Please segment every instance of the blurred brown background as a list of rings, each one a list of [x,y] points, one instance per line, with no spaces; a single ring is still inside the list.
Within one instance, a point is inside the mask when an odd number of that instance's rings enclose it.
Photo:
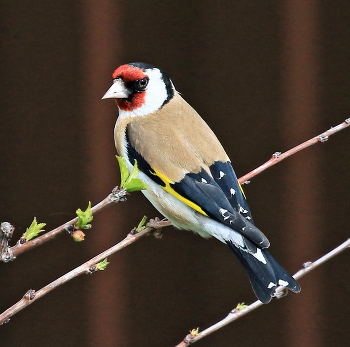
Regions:
[[[273,1],[101,1],[2,1],[0,5],[1,73],[0,194],[1,202],[0,219],[16,225],[15,242],[35,216],[50,229],[72,218],[77,208],[85,208],[89,200],[97,204],[119,181],[113,139],[113,126],[118,113],[114,102],[99,100],[111,84],[110,73],[123,62],[142,61],[159,66],[169,73],[176,87],[216,132],[230,156],[239,176],[243,175],[268,159],[276,151],[284,151],[350,117],[350,4],[348,0],[330,1],[295,0]],[[174,346],[193,328],[204,329],[224,317],[239,302],[251,303],[255,299],[246,275],[228,248],[214,240],[205,240],[188,232],[167,228],[161,241],[148,236],[111,257],[106,271],[78,278],[63,286],[14,316],[9,323],[0,328],[1,347],[34,346]],[[245,188],[256,223],[268,236],[272,244],[271,252],[292,274],[306,261],[316,259],[349,237],[350,208],[349,157],[350,133],[348,129],[331,137],[329,142],[311,147],[259,175]],[[197,343],[196,346],[347,346],[350,340],[349,320],[350,308],[349,254],[345,252],[301,280],[302,292],[265,306]],[[144,214],[150,217],[160,216],[139,193],[135,193],[124,203],[111,207],[97,215],[85,242],[79,244],[64,236],[20,256],[15,262],[0,265],[0,311],[7,309],[30,288],[38,289],[122,239]]]

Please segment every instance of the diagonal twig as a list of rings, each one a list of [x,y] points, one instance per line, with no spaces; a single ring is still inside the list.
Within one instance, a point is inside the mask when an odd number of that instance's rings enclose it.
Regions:
[[[130,232],[122,241],[103,252],[81,265],[74,269],[37,291],[31,289],[24,295],[22,299],[2,313],[0,316],[0,325],[8,322],[12,316],[23,309],[42,297],[61,285],[78,276],[84,274],[90,274],[98,270],[95,265],[114,253],[133,243],[148,233],[149,233],[156,229],[169,225],[170,223],[166,221],[150,221],[149,226],[138,232]]]
[[[233,309],[225,318],[213,325],[199,333],[191,334],[187,335],[183,341],[174,347],[186,347],[195,342],[209,335],[215,331],[236,320],[263,305],[265,304],[258,300],[243,309]],[[341,252],[350,247],[350,239],[349,239],[340,245],[320,258],[313,262],[308,262],[303,264],[303,268],[296,272],[293,277],[297,280],[308,273],[312,270],[329,260]],[[286,295],[280,295],[287,290],[283,287],[278,287],[276,290],[277,297],[280,298],[284,297]]]
[[[337,126],[333,127],[321,134],[314,137],[283,153],[279,152],[274,153],[270,160],[261,165],[247,174],[238,179],[241,184],[242,184],[248,181],[252,178],[268,168],[276,164],[290,156],[310,146],[320,142],[323,143],[328,141],[329,137],[337,132],[346,128],[350,126],[350,117],[343,122]]]
[[[21,240],[18,241],[15,246],[6,248],[6,259],[0,259],[6,262],[13,260],[19,255],[31,249],[51,240],[55,238],[63,232],[68,230],[68,228],[76,223],[78,218],[77,217],[48,232],[25,243],[21,243]],[[91,208],[91,213],[95,214],[113,203],[114,203],[126,200],[125,197],[127,193],[125,190],[116,187],[107,197],[97,204]]]

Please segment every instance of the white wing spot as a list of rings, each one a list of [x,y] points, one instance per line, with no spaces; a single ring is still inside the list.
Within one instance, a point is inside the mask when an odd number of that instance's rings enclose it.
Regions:
[[[278,284],[281,286],[287,287],[289,284],[290,283],[281,279],[278,281]]]
[[[230,218],[229,216],[225,216],[225,213],[229,212],[225,209],[221,208],[220,207],[219,211],[224,218],[224,220],[226,220]]]
[[[235,195],[236,192],[235,189],[231,188],[230,190],[231,196]]]
[[[207,183],[207,181],[203,178],[201,178],[201,182],[203,183]]]
[[[240,206],[240,212],[243,213],[248,213],[248,210],[247,210]]]
[[[220,171],[219,174],[219,176],[220,174],[219,179],[222,179],[226,174],[222,171]]]

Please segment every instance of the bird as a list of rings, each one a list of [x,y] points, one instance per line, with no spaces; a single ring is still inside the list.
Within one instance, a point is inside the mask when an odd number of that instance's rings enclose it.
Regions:
[[[175,228],[189,230],[194,232],[205,238],[213,237],[224,243],[231,249],[245,269],[256,297],[263,303],[269,303],[276,294],[276,288],[282,286],[295,293],[300,291],[300,285],[275,259],[267,250],[270,244],[269,240],[255,225],[245,195],[227,154],[215,134],[200,116],[182,97],[165,71],[152,65],[140,62],[135,62],[119,66],[112,74],[112,84],[101,99],[115,99],[119,112],[114,131],[114,137],[117,153],[124,158],[130,172],[136,162],[140,171],[138,176],[148,187],[142,191],[145,196],[162,215],[170,221]]]

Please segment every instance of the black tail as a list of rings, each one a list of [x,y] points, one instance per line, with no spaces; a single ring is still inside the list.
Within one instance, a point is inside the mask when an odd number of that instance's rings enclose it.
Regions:
[[[297,281],[280,265],[266,249],[261,249],[261,254],[265,261],[260,260],[247,251],[240,248],[230,241],[226,241],[227,244],[239,259],[248,275],[255,294],[260,301],[264,303],[269,303],[271,299],[275,295],[275,291],[278,286],[283,286],[296,293],[300,291],[301,289]]]

